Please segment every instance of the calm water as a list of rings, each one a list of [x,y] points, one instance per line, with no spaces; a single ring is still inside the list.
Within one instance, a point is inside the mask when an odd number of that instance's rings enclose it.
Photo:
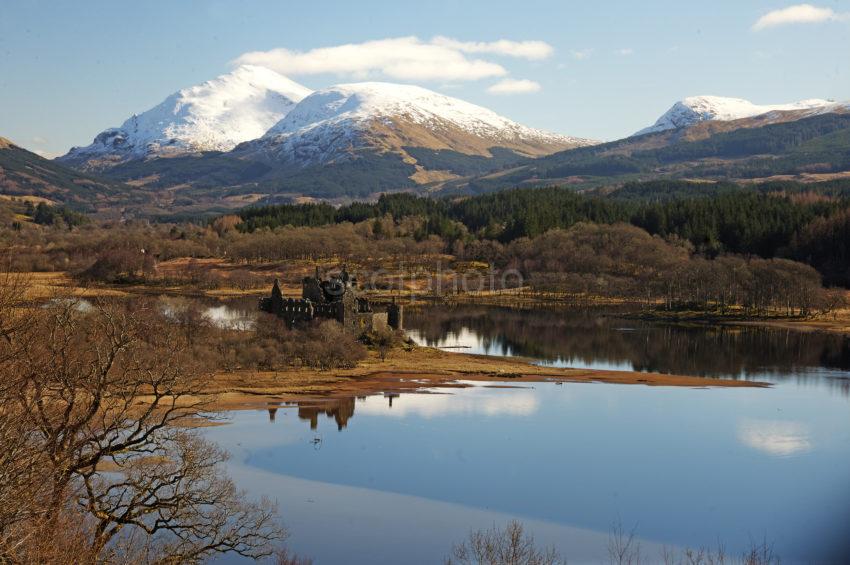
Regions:
[[[232,414],[232,423],[206,433],[232,452],[231,473],[249,492],[276,497],[291,533],[292,548],[323,563],[436,563],[472,528],[483,528],[515,518],[524,521],[540,542],[555,544],[571,563],[604,563],[608,531],[614,522],[636,529],[651,563],[662,546],[715,546],[719,539],[735,555],[754,539],[771,541],[785,562],[845,562],[850,531],[850,345],[844,337],[778,331],[675,328],[631,322],[585,313],[539,313],[477,308],[406,313],[406,324],[420,342],[478,353],[524,355],[549,364],[660,371],[766,380],[777,384],[769,389],[692,389],[596,384],[544,384],[510,389],[482,386],[392,397],[377,396],[320,405],[280,406]]]

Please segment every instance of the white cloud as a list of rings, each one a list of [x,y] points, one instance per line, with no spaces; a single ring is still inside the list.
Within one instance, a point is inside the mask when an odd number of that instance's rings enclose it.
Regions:
[[[507,78],[496,83],[487,88],[487,92],[494,94],[499,94],[503,95],[510,94],[517,94],[538,92],[542,88],[540,84],[534,81],[526,79],[513,79]]]
[[[792,24],[817,23],[831,21],[842,21],[850,19],[850,14],[840,14],[835,12],[830,8],[819,7],[808,4],[799,4],[776,10],[769,12],[762,16],[753,24],[752,29],[758,31],[773,27]]]
[[[631,48],[623,48],[615,51],[615,54],[622,56],[629,56],[633,54],[634,54],[634,50]]]
[[[590,48],[578,50],[571,50],[570,54],[574,60],[585,60],[590,58],[594,50]]]
[[[373,416],[400,417],[416,416],[427,419],[452,415],[479,415],[491,417],[500,416],[531,416],[539,410],[539,404],[536,394],[522,391],[490,390],[483,387],[475,387],[460,394],[404,394],[394,399],[392,408],[387,407],[387,400],[378,396],[371,396],[358,403],[355,410],[356,414],[368,414]]]
[[[31,151],[36,154],[44,158],[48,159],[52,159],[58,157],[63,153],[58,153],[50,151],[40,149],[36,148],[32,148]]]
[[[747,446],[772,456],[785,457],[808,451],[811,447],[808,428],[800,422],[790,421],[756,420],[742,420],[738,426],[738,440]]]
[[[531,60],[540,60],[550,57],[554,51],[552,46],[542,41],[512,41],[503,39],[491,42],[464,42],[442,36],[438,36],[432,39],[432,43],[467,53],[486,53],[509,56]]]
[[[490,53],[530,59],[547,58],[552,51],[551,46],[539,41],[518,42],[503,40],[488,43],[462,42],[447,38],[439,37],[427,42],[411,36],[368,41],[360,43],[318,48],[307,51],[296,51],[283,48],[245,53],[234,60],[235,64],[254,64],[267,67],[286,75],[338,74],[362,79],[375,76],[384,76],[399,80],[420,81],[465,81],[505,76],[509,73],[502,65],[484,59],[467,57],[472,53]]]

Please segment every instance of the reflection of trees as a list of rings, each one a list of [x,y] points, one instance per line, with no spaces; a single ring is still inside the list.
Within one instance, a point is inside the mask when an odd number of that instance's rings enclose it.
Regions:
[[[821,367],[844,370],[850,369],[850,339],[837,335],[775,329],[728,327],[695,327],[654,324],[646,322],[619,319],[601,310],[571,310],[533,311],[477,306],[462,306],[454,308],[435,307],[406,312],[407,326],[418,330],[430,345],[436,343],[448,333],[459,333],[465,328],[477,334],[485,345],[500,347],[517,355],[533,357],[547,361],[629,363],[638,370],[706,376],[747,377],[757,372],[776,371],[780,376],[804,378],[808,369]],[[847,379],[831,379],[838,387],[849,388]]]

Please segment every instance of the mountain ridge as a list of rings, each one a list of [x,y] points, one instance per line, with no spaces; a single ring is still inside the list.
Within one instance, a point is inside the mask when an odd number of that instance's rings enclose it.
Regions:
[[[687,128],[669,129],[592,146],[564,151],[532,160],[527,160],[502,171],[436,183],[428,189],[434,192],[467,194],[492,191],[510,187],[568,185],[580,190],[602,186],[615,186],[624,182],[669,178],[681,178],[721,180],[763,180],[779,176],[803,179],[820,175],[850,175],[850,108],[838,107],[832,112],[810,115],[805,111],[780,112],[777,116],[764,115],[730,122],[701,122]]]
[[[235,157],[265,163],[271,166],[302,168],[349,163],[370,153],[377,155],[396,155],[403,163],[413,166],[414,171],[409,177],[414,184],[458,176],[451,168],[434,168],[422,165],[416,154],[450,152],[453,157],[442,164],[459,164],[466,156],[481,166],[489,158],[496,165],[495,150],[515,153],[516,159],[547,154],[567,148],[596,143],[589,140],[550,133],[524,126],[483,107],[416,86],[374,82],[337,85],[317,91],[307,97],[261,138],[241,144],[232,153]],[[428,159],[430,165],[438,160]]]
[[[296,104],[310,93],[309,89],[267,68],[251,65],[242,65],[232,71],[200,84],[179,90],[149,110],[130,117],[120,127],[103,130],[89,146],[74,147],[57,161],[85,170],[102,170],[130,160],[172,156],[209,151],[229,151],[241,142],[259,137],[288,113]]]
[[[659,117],[653,125],[638,131],[631,137],[673,129],[678,129],[691,126],[701,122],[712,121],[728,122],[768,114],[772,112],[800,111],[827,112],[846,103],[838,103],[834,101],[818,99],[809,99],[786,104],[758,105],[744,99],[707,95],[688,97],[674,103],[672,107]]]
[[[132,195],[130,187],[118,182],[74,170],[54,161],[42,157],[17,145],[8,139],[0,137],[0,194],[8,196],[37,196],[48,200],[72,204],[81,209],[94,210],[100,206],[120,201],[127,202],[143,199],[143,194]]]

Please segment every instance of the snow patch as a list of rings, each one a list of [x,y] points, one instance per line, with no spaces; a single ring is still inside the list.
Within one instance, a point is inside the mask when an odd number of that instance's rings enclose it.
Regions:
[[[314,92],[303,100],[259,140],[250,144],[244,149],[274,154],[278,159],[297,160],[304,164],[313,164],[332,160],[340,156],[340,152],[357,145],[358,133],[364,131],[376,121],[390,125],[396,120],[419,125],[433,131],[458,131],[492,142],[492,146],[520,143],[562,145],[589,145],[591,141],[547,132],[524,126],[499,115],[488,109],[417,86],[376,82],[365,82],[339,85]]]
[[[229,151],[242,142],[260,137],[291,110],[297,103],[310,94],[309,89],[267,68],[251,65],[243,65],[231,72],[199,85],[183,89],[173,94],[152,109],[130,118],[117,128],[110,128],[99,134],[90,146],[75,148],[59,160],[82,161],[116,155],[120,161],[136,158],[203,151]]]
[[[752,117],[778,111],[813,110],[817,113],[825,113],[847,105],[819,99],[811,99],[786,104],[768,105],[758,105],[744,99],[713,96],[693,96],[677,102],[651,126],[641,130],[633,135],[640,135],[685,127],[704,121],[728,121]]]

